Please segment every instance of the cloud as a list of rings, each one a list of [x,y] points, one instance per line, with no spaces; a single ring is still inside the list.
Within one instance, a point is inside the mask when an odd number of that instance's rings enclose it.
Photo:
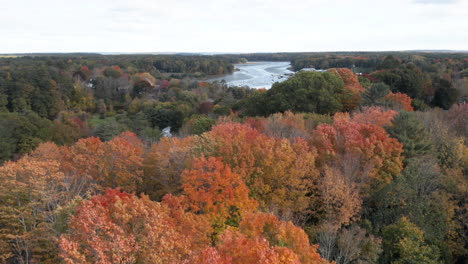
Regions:
[[[422,4],[454,4],[458,2],[460,0],[414,0],[415,3]]]
[[[0,0],[0,53],[16,52],[93,51],[129,52],[153,52],[168,51],[191,52],[251,52],[361,50],[454,49],[465,49],[468,42],[468,0],[401,0],[383,1],[376,5],[374,0],[290,0],[287,4],[282,0],[81,0],[80,5],[72,5],[62,0],[32,0],[14,1]]]

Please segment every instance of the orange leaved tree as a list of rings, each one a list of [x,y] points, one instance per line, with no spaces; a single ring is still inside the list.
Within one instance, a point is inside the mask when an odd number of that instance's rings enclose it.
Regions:
[[[367,190],[372,187],[375,190],[390,182],[402,169],[402,156],[403,148],[402,144],[395,139],[390,137],[388,133],[380,126],[374,124],[364,123],[357,123],[350,119],[348,114],[336,115],[334,123],[330,125],[326,124],[319,125],[313,133],[312,137],[311,144],[316,147],[319,153],[319,162],[320,166],[328,165],[339,169],[344,176]]]
[[[360,103],[362,99],[361,93],[365,91],[364,87],[359,82],[358,78],[354,72],[347,68],[332,68],[327,71],[340,77],[343,81],[345,85],[344,88],[344,92],[341,96],[341,101],[343,105],[343,110],[350,111],[356,108]]]
[[[398,112],[397,112],[393,110],[384,110],[380,107],[374,107],[376,106],[372,107],[365,107],[362,111],[358,112],[352,114],[352,121],[359,123],[365,123],[374,124],[382,127],[384,126],[388,126],[392,125],[392,121],[394,117]]]
[[[412,111],[414,110],[411,104],[412,103],[412,99],[407,94],[401,93],[400,92],[394,93],[390,92],[385,98],[395,109],[408,111]]]
[[[127,191],[136,191],[138,184],[142,181],[143,144],[136,135],[130,132],[124,132],[110,141],[106,142],[102,142],[99,138],[93,137],[79,140],[75,145],[68,147],[64,147],[63,154],[62,169],[68,175],[73,175],[87,180],[87,189],[103,191],[107,186],[111,188],[120,187]]]
[[[208,220],[203,216],[199,216],[187,213],[176,206],[178,203],[170,200],[166,203],[153,202],[146,196],[139,197],[114,189],[108,189],[105,194],[94,196],[91,200],[82,202],[76,209],[76,214],[70,218],[68,234],[63,234],[60,240],[61,256],[67,263],[96,263],[100,264],[123,263],[180,263],[209,246],[211,229]]]
[[[300,216],[306,214],[314,200],[309,194],[316,187],[315,182],[318,177],[318,171],[315,166],[316,151],[308,145],[304,139],[299,138],[290,140],[281,138],[268,137],[249,126],[237,123],[225,123],[214,127],[211,131],[204,134],[196,140],[196,150],[208,156],[221,157],[224,163],[229,164],[234,172],[241,175],[251,192],[251,196],[257,200],[261,209],[273,212],[283,219],[302,221]]]
[[[186,201],[191,211],[200,214],[205,214],[215,221],[236,221],[235,218],[247,212],[251,212],[255,210],[257,206],[257,202],[249,197],[249,190],[240,175],[233,172],[229,165],[225,165],[220,158],[211,157],[207,158],[203,156],[194,160],[192,169],[186,170],[182,173],[183,188],[186,196]]]
[[[244,217],[238,229],[227,229],[220,237],[219,241],[215,247],[207,248],[198,255],[194,255],[190,263],[207,263],[224,264],[231,263],[235,264],[239,263],[246,264],[263,263],[267,264],[280,263],[297,264],[301,263],[306,264],[324,264],[329,262],[319,256],[317,250],[318,246],[310,245],[307,234],[300,228],[294,225],[290,222],[281,221],[275,216],[271,214],[259,213],[250,213]]]

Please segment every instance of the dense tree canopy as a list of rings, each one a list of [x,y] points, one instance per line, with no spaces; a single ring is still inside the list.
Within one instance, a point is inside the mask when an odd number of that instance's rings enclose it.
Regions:
[[[284,82],[274,84],[272,88],[263,94],[249,98],[252,102],[257,101],[257,104],[263,104],[264,112],[257,113],[262,115],[290,110],[294,112],[314,112],[323,114],[326,113],[333,113],[344,109],[341,100],[344,95],[344,81],[339,77],[331,73],[301,72]]]
[[[332,52],[326,53],[274,53],[205,56],[197,55],[129,55],[105,56],[96,54],[28,55],[12,58],[0,58],[0,234],[0,263],[230,263],[332,263],[341,264],[364,263],[465,263],[468,258],[467,242],[468,104],[464,104],[468,58],[466,54],[402,52]],[[210,75],[233,72],[233,64],[249,60],[290,60],[293,69],[316,68],[324,71],[303,70],[267,90],[228,86],[224,83],[206,81]]]

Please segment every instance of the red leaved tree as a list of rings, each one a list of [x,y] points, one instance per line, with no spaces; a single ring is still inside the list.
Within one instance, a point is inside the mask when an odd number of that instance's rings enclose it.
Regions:
[[[345,85],[344,88],[345,91],[342,95],[342,101],[344,111],[350,111],[356,108],[360,103],[362,99],[361,93],[365,91],[364,87],[360,83],[357,76],[354,73],[354,72],[347,68],[332,68],[327,71],[340,77],[343,81]]]
[[[207,220],[204,216],[199,216],[188,213],[177,207],[177,202],[171,201],[169,197],[167,204],[150,201],[147,196],[138,197],[118,190],[108,189],[105,194],[94,196],[91,200],[82,202],[76,210],[76,214],[69,219],[69,234],[62,235],[60,242],[61,256],[67,263],[100,263],[104,264],[119,263],[180,263],[209,246],[211,229]]]
[[[337,114],[332,125],[325,124],[319,125],[313,133],[312,137],[311,144],[316,147],[319,153],[319,163],[322,167],[326,165],[339,169],[344,176],[367,190],[371,189],[375,190],[390,182],[402,169],[402,156],[403,148],[402,144],[395,139],[390,137],[388,133],[381,127],[377,125],[366,123],[358,123],[351,120],[347,114]]]
[[[125,132],[110,141],[106,142],[101,142],[99,138],[93,137],[79,140],[75,145],[63,148],[63,157],[62,168],[65,173],[79,178],[86,179],[87,183],[85,188],[91,190],[103,190],[106,186],[111,188],[120,187],[127,191],[136,191],[138,184],[142,181],[143,143],[132,132]]]
[[[381,107],[377,107],[373,106],[375,107],[365,107],[362,111],[358,112],[352,114],[352,121],[359,123],[365,123],[374,124],[382,127],[392,125],[392,121],[394,117],[398,112],[397,112],[393,110],[388,110],[384,111]]]
[[[399,92],[395,93],[390,92],[385,98],[385,99],[389,101],[393,108],[400,110],[410,111],[414,111],[414,110],[411,104],[412,103],[412,99],[408,95]]]

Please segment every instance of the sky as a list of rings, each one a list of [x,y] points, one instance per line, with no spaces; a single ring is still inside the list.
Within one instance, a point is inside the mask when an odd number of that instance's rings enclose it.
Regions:
[[[259,52],[353,51],[428,50],[468,50],[468,0],[306,0],[82,0],[78,1],[62,0],[0,0],[0,53],[71,52],[125,52],[134,53],[157,52],[209,52],[232,53]]]

